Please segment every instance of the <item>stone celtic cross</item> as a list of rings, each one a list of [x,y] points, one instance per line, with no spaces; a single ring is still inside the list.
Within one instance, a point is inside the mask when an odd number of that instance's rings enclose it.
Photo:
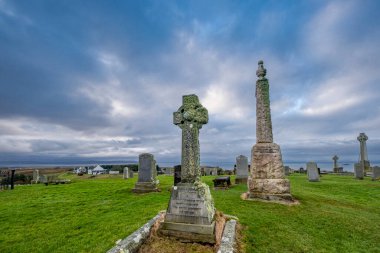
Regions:
[[[206,124],[208,121],[208,111],[199,103],[199,99],[196,95],[192,94],[193,95],[183,95],[183,104],[177,111],[173,113],[173,123],[178,126],[182,129],[182,154],[181,161],[182,165],[181,170],[181,183],[193,183],[200,180],[201,173],[200,172],[200,159],[199,136],[199,129],[201,129],[203,124]]]
[[[338,167],[337,162],[339,158],[337,155],[334,155],[332,159],[334,162],[334,168],[337,168]]]

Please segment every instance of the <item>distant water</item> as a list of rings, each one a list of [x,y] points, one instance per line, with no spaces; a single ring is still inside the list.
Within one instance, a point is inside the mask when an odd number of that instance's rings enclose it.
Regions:
[[[109,160],[95,160],[93,161],[68,162],[52,163],[51,161],[47,162],[17,162],[0,162],[0,168],[16,168],[14,169],[23,168],[44,168],[67,167],[92,166],[101,165],[113,165],[136,164],[138,161],[131,161]],[[235,163],[233,162],[207,161],[205,162],[201,162],[201,166],[217,166],[224,169],[229,170],[233,170]],[[306,170],[306,162],[290,162],[284,161],[284,165],[297,170],[302,167]],[[344,171],[353,172],[354,170],[354,162],[339,162],[338,165],[343,168]],[[322,170],[333,171],[333,162],[317,162],[318,167]],[[167,161],[162,162],[158,161],[157,164],[161,167],[171,167],[175,165],[179,164],[179,162]],[[376,161],[374,162],[370,161],[372,166],[380,166],[380,162]]]

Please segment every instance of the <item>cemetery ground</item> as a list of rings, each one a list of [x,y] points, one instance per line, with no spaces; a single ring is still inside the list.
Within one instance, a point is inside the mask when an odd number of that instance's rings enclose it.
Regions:
[[[65,185],[38,185],[16,186],[15,190],[0,191],[0,252],[105,252],[115,245],[116,240],[126,237],[156,215],[161,210],[166,209],[170,196],[169,190],[173,181],[173,176],[159,175],[161,193],[157,192],[137,195],[131,192],[138,177],[123,181],[120,175],[102,175],[91,179],[87,174],[81,177],[64,173],[61,177],[71,179],[73,183]],[[212,183],[213,176],[202,177],[202,181],[206,182],[210,187],[217,209],[229,215],[237,216],[242,226],[242,242],[246,252],[380,252],[380,181],[372,182],[368,177],[363,180],[356,180],[349,176],[323,175],[320,182],[308,182],[305,174],[294,174],[290,176],[292,195],[302,203],[297,206],[293,206],[242,200],[239,195],[247,191],[246,185],[234,185],[228,190],[213,190]],[[174,252],[180,253],[180,249],[174,249]]]

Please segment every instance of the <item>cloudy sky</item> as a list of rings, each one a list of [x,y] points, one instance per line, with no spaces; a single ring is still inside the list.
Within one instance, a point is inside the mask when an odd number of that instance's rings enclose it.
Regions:
[[[341,161],[357,161],[359,152],[358,133],[365,132],[369,137],[367,144],[370,161],[380,161],[380,1],[373,0],[341,1],[119,1],[37,1],[16,1],[0,0],[0,159],[4,163],[21,163],[27,161],[52,161],[57,163],[77,160],[88,161],[99,159],[137,160],[137,155],[146,151],[153,154],[162,165],[180,162],[181,130],[173,124],[172,113],[180,107],[183,94],[197,94],[209,113],[209,123],[200,130],[201,160],[203,164],[223,165],[234,161],[236,156],[242,154],[250,157],[250,151],[255,142],[255,89],[257,62],[262,58],[269,78],[274,139],[281,147],[284,161],[331,161],[332,155],[337,154]]]

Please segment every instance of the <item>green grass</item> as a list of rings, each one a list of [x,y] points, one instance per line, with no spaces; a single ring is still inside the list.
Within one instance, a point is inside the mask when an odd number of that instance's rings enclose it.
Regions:
[[[131,192],[137,178],[124,180],[116,176],[105,176],[93,179],[89,179],[73,176],[65,176],[73,180],[72,184],[43,186],[45,185],[19,186],[12,191],[0,191],[0,252],[104,252],[113,247],[116,240],[126,237],[162,210],[166,209],[170,195],[168,190],[172,183],[172,176],[159,176],[162,192],[136,195]],[[211,190],[217,209],[227,214],[237,216],[244,227],[243,233],[246,252],[380,252],[380,182],[373,182],[368,179],[361,181],[345,176],[324,175],[319,183],[308,182],[305,175],[290,175],[292,193],[302,204],[298,206],[292,206],[241,200],[239,195],[247,190],[245,185],[234,186],[229,190]],[[201,179],[210,185],[213,177],[209,176]]]

